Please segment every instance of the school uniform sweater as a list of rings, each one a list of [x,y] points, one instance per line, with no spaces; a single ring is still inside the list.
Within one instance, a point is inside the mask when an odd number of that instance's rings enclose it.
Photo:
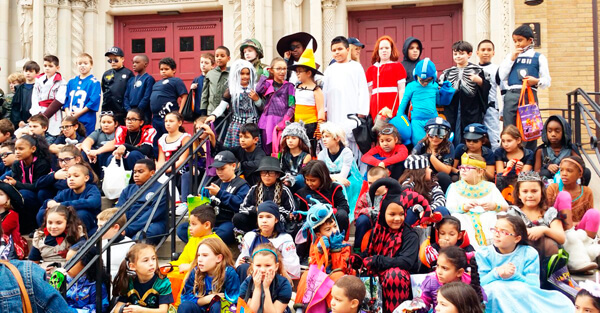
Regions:
[[[75,191],[71,189],[66,189],[61,191],[54,197],[54,201],[55,201],[65,206],[73,206],[77,210],[84,210],[89,212],[93,214],[94,216],[100,213],[101,209],[101,195],[99,190],[97,186],[93,184],[86,184],[85,188],[83,192],[79,194],[75,193]]]
[[[144,75],[137,75],[132,77],[128,82],[128,83],[124,98],[124,105],[126,112],[133,108],[137,108],[146,114],[148,121],[151,116],[150,107],[150,98],[155,80],[152,76],[147,73],[142,74]]]
[[[126,215],[127,219],[130,220],[146,201],[151,201],[144,209],[125,230],[126,236],[133,238],[137,233],[143,229],[150,218],[151,213],[158,200],[159,202],[157,191],[161,186],[161,183],[155,182],[144,194],[140,196],[136,202],[127,210]],[[166,231],[166,220],[168,212],[167,203],[168,196],[165,192],[161,198],[154,216],[151,221],[151,225],[156,225],[164,234]],[[132,197],[141,187],[136,184],[129,184],[122,192],[116,205],[116,207],[122,207],[128,199]],[[158,235],[148,233],[147,236]]]

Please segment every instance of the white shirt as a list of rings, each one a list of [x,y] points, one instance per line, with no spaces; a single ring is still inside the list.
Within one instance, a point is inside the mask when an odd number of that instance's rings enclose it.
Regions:
[[[355,121],[348,119],[347,114],[353,114],[368,115],[370,107],[370,99],[368,87],[364,70],[360,64],[352,60],[345,63],[334,63],[329,66],[325,72],[323,92],[325,100],[324,104],[327,115],[327,120],[341,126],[346,131],[347,140],[354,141],[352,131],[357,125]]]

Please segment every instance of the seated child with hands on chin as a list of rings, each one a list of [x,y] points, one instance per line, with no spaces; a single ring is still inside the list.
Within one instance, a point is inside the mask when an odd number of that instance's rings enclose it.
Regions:
[[[272,312],[276,313],[291,312],[288,306],[292,296],[292,281],[288,276],[283,262],[283,258],[275,247],[270,243],[265,243],[257,245],[252,254],[250,269],[251,276],[248,276],[242,283],[240,289],[240,295],[244,300],[253,312],[260,312],[261,308],[265,312]]]
[[[160,273],[158,263],[158,258],[154,246],[143,243],[137,243],[130,248],[125,259],[121,263],[117,277],[113,280],[113,296],[118,297],[115,307],[115,312],[121,312],[130,313],[141,312],[168,313],[170,305],[174,301],[169,280]]]
[[[185,281],[181,297],[181,303],[178,309],[179,313],[204,313],[235,312],[235,308],[240,292],[240,281],[238,276],[233,267],[233,261],[231,252],[222,240],[215,238],[208,238],[203,241],[198,248],[196,257],[192,263],[195,266],[190,271]]]

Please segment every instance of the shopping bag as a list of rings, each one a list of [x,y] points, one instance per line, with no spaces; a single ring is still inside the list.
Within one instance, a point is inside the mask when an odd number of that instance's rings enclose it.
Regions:
[[[556,289],[574,301],[577,294],[580,288],[573,278],[571,276],[567,266],[569,255],[563,247],[557,253],[550,258],[547,269],[547,281]]]
[[[541,137],[541,135],[543,128],[543,124],[541,114],[538,106],[535,101],[533,93],[530,86],[527,84],[527,80],[523,80],[523,84],[518,104],[516,122],[523,141],[534,141]],[[525,98],[525,93],[527,93],[527,100]],[[524,102],[528,101],[528,105]]]
[[[372,148],[372,143],[376,141],[376,136],[372,133],[373,121],[371,115],[367,114],[366,118],[359,117],[355,114],[350,114],[346,117],[357,122],[357,127],[352,130],[353,136],[357,144],[360,151],[364,154],[368,152]]]
[[[190,89],[185,104],[183,105],[181,113],[185,121],[192,122],[195,120],[193,94],[193,89]]]
[[[383,302],[382,290],[380,282],[378,277],[370,276],[368,277],[359,277],[365,286],[366,292],[363,304],[364,311],[370,313],[375,313],[382,312]]]
[[[129,183],[131,176],[131,171],[125,170],[123,160],[121,160],[120,165],[117,164],[117,160],[113,157],[110,162],[108,166],[103,167],[104,174],[104,178],[103,182],[102,187],[104,194],[108,199],[113,200],[119,198],[123,190]]]

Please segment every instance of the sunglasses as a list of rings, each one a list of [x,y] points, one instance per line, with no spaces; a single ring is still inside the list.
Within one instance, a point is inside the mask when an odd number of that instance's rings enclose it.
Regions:
[[[103,116],[114,116],[114,115],[113,111],[102,111],[100,115]]]
[[[470,142],[475,143],[479,142],[481,139],[465,139],[466,142]]]
[[[300,45],[291,45],[290,48],[290,50],[295,50],[303,47]]]
[[[275,176],[279,173],[275,171],[261,171],[260,174],[262,176],[268,177],[269,176]]]
[[[446,129],[440,128],[432,128],[427,131],[427,135],[430,137],[437,137],[441,139],[443,139],[447,136],[448,132]]]
[[[59,128],[60,130],[64,130],[69,129],[75,125],[63,125],[65,126],[60,126]]]
[[[113,63],[117,63],[120,61],[117,59],[109,59],[106,61],[110,64]]]

